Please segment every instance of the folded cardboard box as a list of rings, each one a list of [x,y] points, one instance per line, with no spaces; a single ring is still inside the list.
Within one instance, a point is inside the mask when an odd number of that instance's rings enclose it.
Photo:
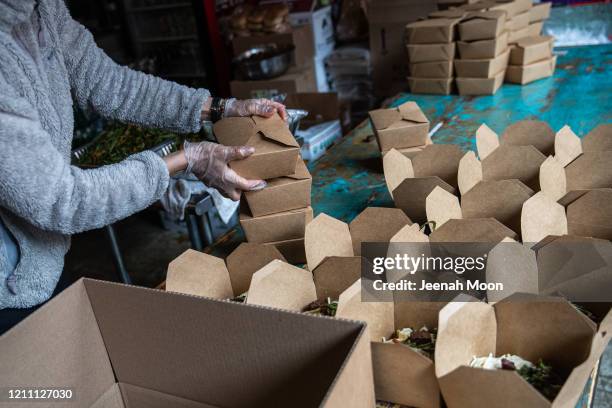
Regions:
[[[505,69],[503,69],[489,78],[471,78],[457,77],[456,79],[458,91],[460,95],[494,95],[502,85],[505,74]]]
[[[454,31],[459,19],[436,18],[417,21],[406,25],[405,38],[406,43],[412,44],[450,43],[454,41]]]
[[[505,30],[510,31],[508,32],[520,30],[525,28],[529,26],[530,20],[530,16],[529,12],[524,12],[515,16],[507,20],[505,24]]]
[[[496,10],[491,11],[477,12],[473,12],[467,15],[458,25],[459,33],[459,38],[463,41],[470,41],[492,39],[499,37],[504,30],[504,26],[506,22],[506,14],[504,11]]]
[[[531,30],[528,25],[527,27],[522,28],[517,30],[509,31],[508,42],[510,44],[514,44],[518,42],[521,39],[525,38],[529,36],[531,32]]]
[[[131,408],[168,407],[314,406],[337,407],[354,406],[368,408],[375,405],[369,340],[365,333],[365,325],[355,321],[325,319],[288,312],[87,279],[81,279],[0,338],[0,348],[3,352],[0,382],[18,388],[27,388],[37,384],[46,388],[73,389],[73,399],[51,404],[61,406]],[[240,342],[230,341],[240,332]]]
[[[519,66],[517,65],[509,65],[506,71],[505,81],[510,83],[525,84],[544,78],[550,77],[554,74],[557,56],[554,56],[548,59],[526,65]]]
[[[529,36],[518,41],[511,49],[509,63],[512,65],[527,65],[539,61],[550,59],[553,55],[554,38],[550,36]]]
[[[249,242],[260,243],[272,242],[303,238],[306,225],[313,219],[313,212],[311,207],[291,210],[283,212],[256,217],[252,216],[244,206],[240,215],[240,223],[247,239]]]
[[[609,123],[605,124],[601,124],[592,129],[592,130],[581,139],[580,138],[581,151],[599,151],[612,150],[612,124]]]
[[[455,52],[456,46],[454,42],[450,43],[440,44],[407,44],[406,47],[408,54],[408,58],[409,62],[414,64],[418,63],[444,61],[452,61],[455,57]]]
[[[510,50],[505,50],[507,51],[492,59],[466,59],[468,60],[460,59],[456,59],[454,63],[457,77],[478,78],[491,78],[495,76],[495,74],[506,69],[510,54]]]
[[[423,145],[427,141],[430,124],[427,118],[415,102],[409,101],[395,108],[373,110],[369,112],[369,116],[380,150],[384,151],[394,148],[405,148]]]
[[[456,8],[463,10],[467,12],[476,12],[485,11],[496,4],[494,0],[481,0],[474,2],[468,2],[465,4],[459,6]]]
[[[367,323],[372,342],[371,347],[376,399],[408,406],[428,408],[439,408],[441,402],[439,389],[435,375],[433,355],[438,318],[438,312],[444,304],[438,302],[362,302],[361,279],[340,294],[336,316],[351,319],[362,320]],[[401,338],[409,331],[429,334],[431,339],[426,348],[410,343],[410,335],[407,339]]]
[[[494,39],[473,41],[474,42],[467,42],[461,41],[457,42],[459,53],[459,57],[462,59],[487,59],[494,58],[506,51],[508,47],[508,33],[504,32],[498,37]]]
[[[428,94],[447,95],[452,92],[454,82],[453,78],[421,78],[409,77],[407,78],[411,93],[418,94]]]
[[[279,95],[301,93],[318,92],[316,70],[311,61],[310,63],[292,67],[285,74],[275,78],[262,80],[234,80],[230,81],[230,89],[232,96],[242,99],[257,98],[267,98],[278,97]]]
[[[304,244],[304,237],[301,238],[272,242],[262,244],[266,246],[274,247],[280,252],[289,263],[294,264],[306,264],[306,258]]]
[[[541,35],[543,27],[543,22],[533,22],[535,23],[530,23],[528,27],[528,36],[537,36]]]
[[[410,76],[420,78],[443,78],[445,79],[453,77],[453,60],[448,61],[426,62],[422,63],[418,63],[410,64],[409,67]]]
[[[459,8],[450,8],[450,9],[434,11],[427,16],[430,18],[441,18],[458,19],[462,19],[466,16],[467,12]],[[437,3],[440,4],[440,2]]]
[[[491,249],[500,242],[509,238],[514,240],[518,239],[518,235],[513,231],[497,220],[493,218],[455,218],[449,220],[441,226],[434,229],[429,236],[430,242],[436,244],[447,243],[451,244],[451,249],[458,243],[489,243]],[[481,255],[482,244],[476,247]],[[465,248],[459,248],[463,254]]]
[[[429,145],[433,143],[431,138],[429,137],[424,145],[414,147],[397,149],[396,150],[405,156],[409,158],[412,158],[417,154],[423,150]],[[390,151],[388,150],[386,151],[381,152],[381,156],[383,157]]]
[[[299,145],[289,130],[286,123],[276,114],[270,118],[256,117],[237,117],[225,118],[213,124],[213,131],[219,143],[230,146],[250,146],[255,148],[255,153],[247,158],[230,162],[230,167],[243,177],[249,179],[269,179],[291,175],[295,173],[299,152]]]
[[[244,192],[244,197],[249,209],[250,214],[256,217],[302,208],[309,207],[311,203],[311,194],[312,178],[303,160],[298,158],[296,169],[294,174],[288,176],[276,178],[268,180],[266,188],[262,190],[249,192]]]
[[[540,22],[549,18],[552,2],[540,2],[542,3],[532,5],[534,6],[530,10],[529,8],[530,23]]]
[[[606,318],[598,331],[596,325],[567,301],[560,298],[523,294],[518,293],[491,305],[475,301],[464,295],[451,302],[440,311],[435,360],[435,370],[444,399],[449,406],[467,407],[478,406],[530,407],[572,406],[576,405],[597,361],[601,356],[610,340],[612,319]],[[556,375],[538,383],[533,381],[534,376],[527,375],[536,371],[541,361]],[[505,368],[492,364],[480,369],[477,358],[488,356],[492,358],[504,356],[507,360]]]
[[[555,149],[555,133],[548,123],[538,120],[522,120],[513,123],[507,127],[499,137],[489,127],[485,125],[478,129],[476,135],[476,142],[479,154],[486,155],[502,144],[521,146],[533,146],[545,156],[553,154]]]
[[[532,0],[495,0],[489,7],[490,10],[501,10],[506,12],[509,19],[517,15],[525,12],[531,9],[533,5]]]
[[[388,190],[394,201],[396,207],[402,209],[412,221],[422,224],[427,221],[425,204],[426,198],[437,185],[453,194],[457,193],[457,174],[460,161],[463,155],[457,145],[443,145],[433,144],[428,146],[412,158],[408,158],[393,148],[383,158],[383,169]]]

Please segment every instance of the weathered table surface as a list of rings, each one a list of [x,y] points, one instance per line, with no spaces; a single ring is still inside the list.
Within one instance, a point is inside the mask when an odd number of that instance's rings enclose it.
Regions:
[[[524,119],[537,119],[547,121],[555,131],[567,124],[579,135],[583,135],[599,124],[612,121],[612,101],[609,96],[612,91],[611,67],[612,63],[612,45],[591,46],[557,49],[560,54],[554,76],[524,86],[505,84],[494,96],[469,97],[402,94],[392,100],[391,105],[395,106],[407,100],[416,100],[433,125],[443,121],[443,126],[433,137],[434,143],[454,143],[466,150],[475,150],[474,132],[484,122],[499,134],[513,122]],[[393,206],[384,181],[381,158],[369,124],[367,120],[343,138],[341,142],[331,148],[323,158],[309,165],[313,178],[313,207],[316,214],[323,212],[348,222],[368,206]],[[612,407],[612,346],[602,360],[595,398],[595,407]],[[222,255],[244,238],[240,231],[234,231],[208,251]],[[578,406],[586,406],[587,392]]]

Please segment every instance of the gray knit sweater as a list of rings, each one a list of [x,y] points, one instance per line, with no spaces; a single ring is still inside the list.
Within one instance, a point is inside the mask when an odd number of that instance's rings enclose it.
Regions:
[[[70,154],[73,131],[73,100],[81,106],[91,108],[106,117],[152,127],[160,127],[183,132],[199,131],[201,107],[209,92],[184,87],[118,66],[96,46],[90,33],[71,18],[62,0],[0,0],[0,218],[18,242],[20,257],[16,268],[11,268],[5,254],[9,251],[0,247],[0,309],[9,307],[22,308],[39,304],[51,296],[61,273],[71,234],[104,226],[145,208],[158,199],[167,188],[169,176],[164,162],[152,152],[137,154],[118,164],[93,170],[82,170],[70,165]],[[0,240],[0,246],[9,245],[6,240]]]

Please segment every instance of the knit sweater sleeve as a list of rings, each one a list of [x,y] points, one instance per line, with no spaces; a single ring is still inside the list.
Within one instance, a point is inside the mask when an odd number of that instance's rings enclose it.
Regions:
[[[105,117],[150,127],[162,128],[184,133],[200,131],[201,125],[201,113],[204,102],[211,94],[206,90],[190,88],[118,65],[101,50],[97,46],[90,32],[80,24],[72,19],[62,0],[55,0],[58,4],[56,8],[58,14],[56,18],[62,51],[68,69],[71,85],[77,101],[81,107],[90,107]]]
[[[160,198],[168,186],[169,176],[165,163],[154,152],[145,152],[132,156],[120,163],[91,170],[84,170],[70,165],[52,144],[50,135],[42,128],[37,111],[0,76],[0,165],[0,206],[41,229],[68,234],[98,228],[126,217],[145,208]]]

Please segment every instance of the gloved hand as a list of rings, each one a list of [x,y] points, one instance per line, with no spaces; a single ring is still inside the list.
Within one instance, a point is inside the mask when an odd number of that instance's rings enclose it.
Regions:
[[[228,163],[231,161],[244,159],[254,153],[255,148],[246,146],[224,146],[219,144],[208,142],[193,143],[185,142],[184,147],[184,152],[187,163],[187,173],[191,172],[207,186],[216,188],[225,196],[235,201],[239,201],[242,191],[253,191],[262,189],[266,187],[266,182],[262,180],[248,180],[238,175],[236,172],[229,168]]]
[[[266,117],[270,117],[277,112],[283,120],[287,121],[287,114],[285,106],[283,104],[267,99],[256,99],[238,100],[233,98],[227,100],[225,105],[224,116],[227,117],[234,117],[238,116],[240,117],[256,115]]]

